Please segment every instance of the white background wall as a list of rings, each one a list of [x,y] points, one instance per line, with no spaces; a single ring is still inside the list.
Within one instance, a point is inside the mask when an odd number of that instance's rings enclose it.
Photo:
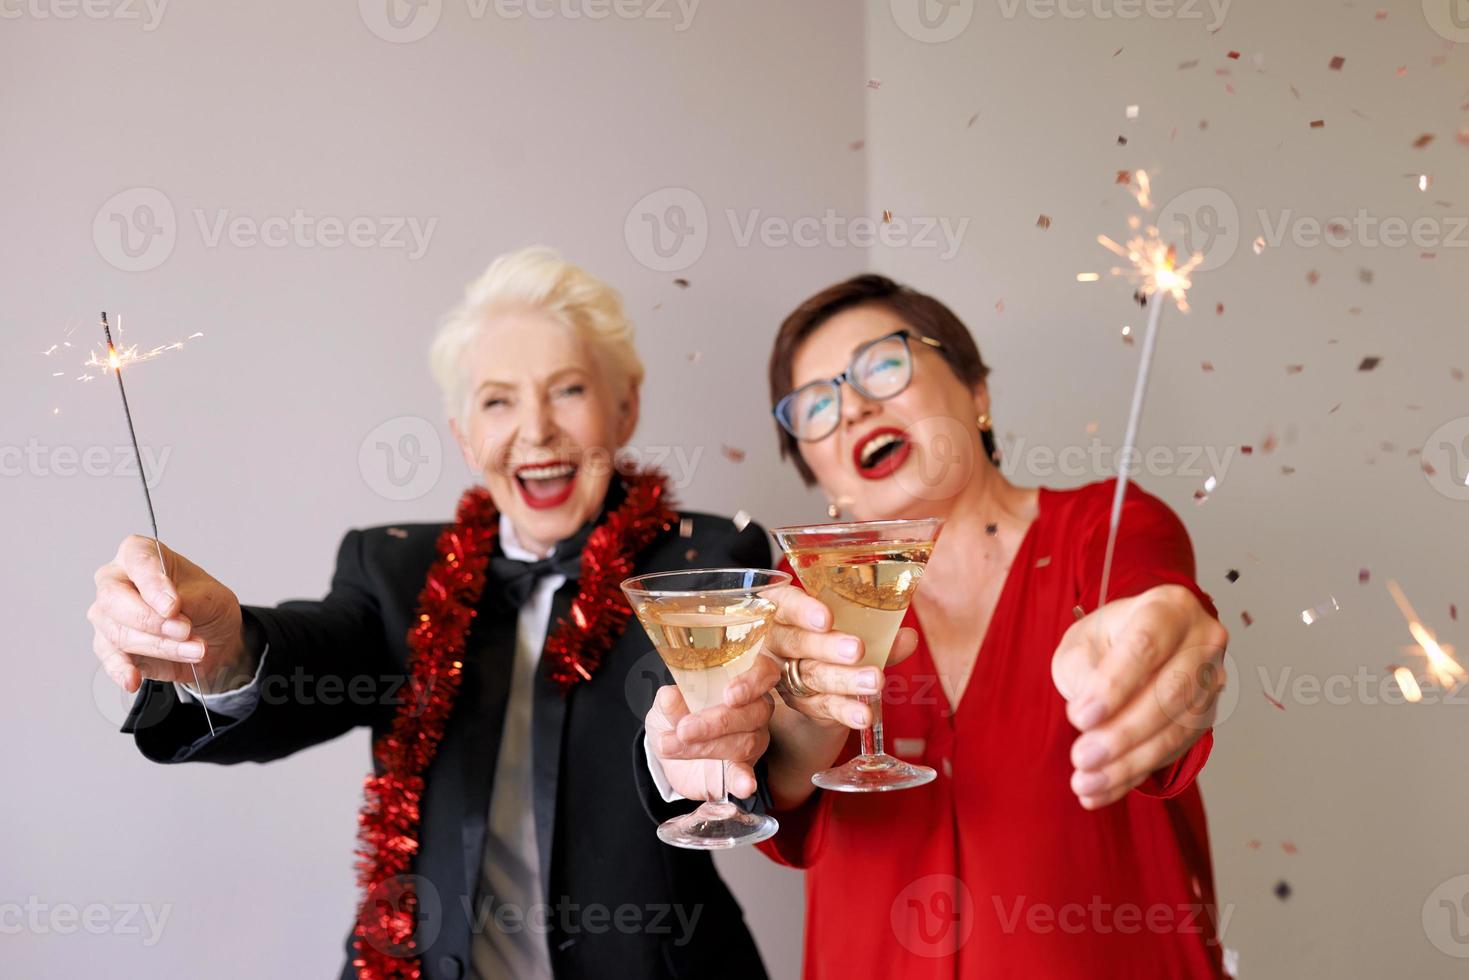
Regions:
[[[103,935],[0,931],[5,975],[62,977],[106,963],[108,976],[331,976],[353,908],[350,852],[368,740],[357,735],[265,768],[149,767],[115,729],[124,709],[89,654],[90,574],[126,532],[145,529],[137,480],[114,461],[126,440],[112,383],[80,384],[77,349],[39,356],[74,327],[73,344],[91,344],[97,310],[116,310],[143,346],[205,332],[186,349],[128,375],[141,438],[164,466],[155,494],[165,539],[256,603],[323,592],[337,539],[348,526],[445,517],[469,477],[449,446],[423,355],[434,322],[494,254],[546,241],[624,289],[651,373],[639,443],[693,460],[686,504],[774,523],[820,512],[776,458],[764,401],[764,358],[779,317],[816,287],[872,264],[945,298],[969,322],[995,369],[996,414],[1020,482],[1065,485],[1103,477],[1105,468],[1055,473],[1028,450],[1118,443],[1138,349],[1121,344],[1120,325],[1142,323],[1120,284],[1077,285],[1074,274],[1111,265],[1094,236],[1123,234],[1131,200],[1111,181],[1118,168],[1155,170],[1157,197],[1197,222],[1223,207],[1222,234],[1199,241],[1221,265],[1197,276],[1194,313],[1165,321],[1144,444],[1214,451],[1221,485],[1202,508],[1190,499],[1209,471],[1145,473],[1142,483],[1178,508],[1195,536],[1202,579],[1235,632],[1233,706],[1204,781],[1220,887],[1243,976],[1455,976],[1468,950],[1424,901],[1469,893],[1464,808],[1462,704],[1382,704],[1408,634],[1381,583],[1395,576],[1442,639],[1463,644],[1465,511],[1446,476],[1466,472],[1465,371],[1463,237],[1435,249],[1290,244],[1253,254],[1260,218],[1432,217],[1445,238],[1464,211],[1468,69],[1415,3],[1394,3],[1380,22],[1369,7],[1237,0],[1214,35],[1213,15],[1161,17],[1045,16],[1046,6],[960,2],[922,29],[904,5],[770,2],[657,8],[667,17],[510,19],[460,0],[432,1],[395,29],[372,3],[211,5],[93,7],[119,16],[62,18],[63,0],[37,0],[0,22],[0,129],[6,140],[0,323],[12,355],[0,362],[0,493],[12,520],[4,585],[13,681],[0,696],[7,802],[0,815],[0,904],[148,906],[169,917],[156,945],[113,924]],[[797,975],[800,878],[743,853],[724,862],[777,977]],[[966,224],[956,256],[915,242],[868,251],[848,230],[818,233],[811,248],[743,234],[750,221],[820,219],[879,215]],[[278,248],[210,238],[221,216],[244,230],[299,210],[313,225]],[[424,463],[399,501],[375,443],[417,436]],[[369,217],[368,246],[321,247],[315,221]],[[380,239],[397,218],[434,226],[421,257]],[[1349,677],[1347,703],[1329,704],[1292,684]],[[172,231],[124,250],[113,216]],[[1343,609],[1309,629],[1298,614],[1332,594]],[[1429,479],[1409,452],[1428,443],[1440,477]],[[76,454],[95,447],[101,475],[79,475]],[[662,224],[666,257],[654,250],[645,215]],[[1408,174],[1434,174],[1426,194]]]

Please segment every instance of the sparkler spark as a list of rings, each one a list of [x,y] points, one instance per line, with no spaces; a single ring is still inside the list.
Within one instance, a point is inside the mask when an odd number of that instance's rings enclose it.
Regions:
[[[1441,645],[1437,640],[1435,634],[1422,623],[1403,592],[1395,581],[1389,580],[1386,586],[1407,622],[1407,629],[1419,646],[1404,648],[1410,652],[1421,652],[1427,659],[1429,672],[1442,689],[1452,689],[1469,675],[1453,656],[1453,646]]]

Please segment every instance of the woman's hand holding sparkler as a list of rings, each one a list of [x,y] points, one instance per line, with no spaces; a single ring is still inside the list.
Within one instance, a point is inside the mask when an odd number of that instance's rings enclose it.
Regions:
[[[207,692],[231,689],[254,675],[256,655],[245,641],[240,603],[233,591],[184,557],[146,537],[134,535],[123,540],[114,558],[95,572],[96,598],[87,614],[94,628],[93,649],[114,681],[127,692],[136,692],[144,679],[191,682],[196,668]],[[160,566],[160,553],[166,557],[167,570]]]

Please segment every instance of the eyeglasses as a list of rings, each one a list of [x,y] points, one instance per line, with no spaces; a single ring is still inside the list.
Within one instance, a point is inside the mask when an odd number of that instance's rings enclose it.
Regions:
[[[847,371],[832,379],[811,382],[789,393],[778,402],[772,413],[784,430],[800,441],[812,442],[826,438],[838,427],[841,416],[841,385],[844,381],[865,398],[877,401],[891,399],[906,389],[912,380],[913,364],[910,340],[915,340],[932,348],[941,349],[943,345],[936,340],[903,329],[864,344],[856,349]]]

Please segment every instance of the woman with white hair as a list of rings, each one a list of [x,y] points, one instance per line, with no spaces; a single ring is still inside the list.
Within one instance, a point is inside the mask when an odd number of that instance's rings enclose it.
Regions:
[[[617,589],[628,575],[687,567],[766,566],[772,557],[760,527],[671,509],[666,485],[657,473],[619,471],[612,462],[636,428],[643,369],[617,292],[547,248],[531,248],[497,258],[446,320],[432,344],[431,361],[462,456],[484,483],[465,492],[452,522],[351,530],[341,544],[330,592],[322,600],[242,607],[231,590],[183,556],[163,548],[164,569],[151,538],[129,537],[97,575],[94,648],[117,684],[139,694],[125,726],[147,758],[160,762],[269,762],[363,725],[372,729],[375,761],[359,823],[359,880],[364,892],[342,977],[505,978],[765,976],[739,908],[704,853],[661,845],[647,816],[660,817],[639,729],[663,671]],[[733,794],[754,795],[756,775],[744,764],[729,769]],[[749,707],[753,729],[770,716],[768,699]],[[205,694],[187,686],[196,667]]]

